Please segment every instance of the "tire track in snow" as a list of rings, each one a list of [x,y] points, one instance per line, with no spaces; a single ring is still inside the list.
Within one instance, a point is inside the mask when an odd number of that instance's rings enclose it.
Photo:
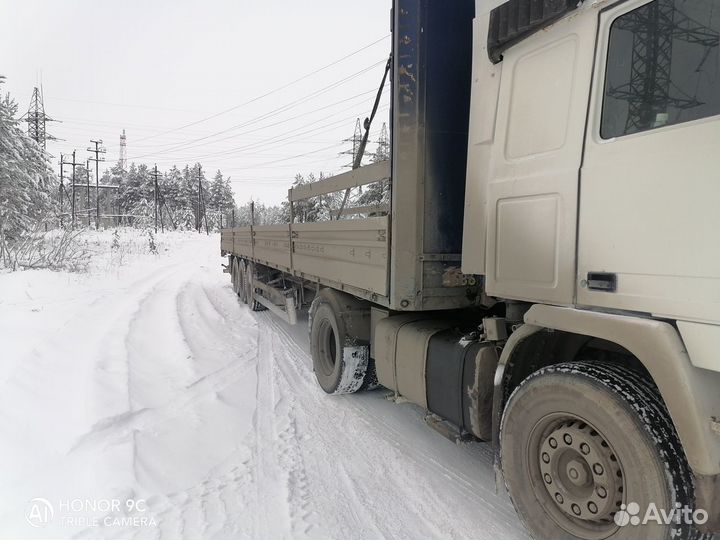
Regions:
[[[308,491],[308,478],[302,454],[299,447],[299,437],[296,420],[297,416],[296,401],[293,393],[285,392],[278,377],[278,368],[275,343],[279,337],[272,335],[271,340],[273,381],[275,395],[282,396],[276,401],[273,411],[273,417],[279,419],[278,423],[277,436],[282,443],[281,449],[278,454],[278,460],[280,467],[286,472],[287,498],[291,519],[291,531],[293,537],[304,536],[311,530],[312,524],[308,521],[312,499]]]
[[[324,505],[333,508],[333,514],[343,515],[342,536],[350,538],[377,537],[382,528],[381,537],[393,536],[418,529],[418,523],[424,523],[425,527],[420,534],[424,536],[439,537],[444,533],[407,502],[417,502],[413,492],[405,489],[409,479],[387,464],[393,464],[402,456],[397,453],[381,455],[374,447],[376,443],[388,443],[374,438],[372,430],[362,431],[352,426],[356,419],[351,411],[340,411],[340,419],[328,408],[334,400],[347,401],[355,396],[343,396],[329,397],[319,390],[312,374],[306,376],[307,370],[304,365],[298,365],[303,357],[291,354],[293,348],[299,350],[296,344],[281,330],[279,321],[272,321],[273,329],[279,337],[282,345],[278,350],[277,364],[287,384],[286,390],[303,396],[303,411],[310,411],[307,415],[308,427],[321,441],[314,441],[314,450],[321,450],[321,457],[316,462],[317,469],[313,471],[313,479],[321,484],[316,486],[316,497],[321,500],[323,495],[337,490],[339,480],[345,480],[342,500],[326,500]],[[383,487],[394,492],[391,498],[394,506],[401,505],[390,521],[395,523],[395,527],[387,528],[383,520],[377,520],[375,516],[387,513],[388,496],[377,497],[381,491],[363,489],[363,482],[373,477],[383,478]],[[365,475],[358,475],[358,471],[349,472],[349,466],[363,468]],[[304,379],[304,388],[291,384],[300,378]],[[340,523],[332,523],[336,528]],[[364,500],[360,506],[355,505]]]
[[[133,317],[118,318],[128,355],[134,409],[121,410],[98,421],[76,444],[75,462],[98,455],[117,444],[131,441],[138,465],[132,492],[148,498],[150,509],[160,523],[156,530],[88,530],[80,536],[131,538],[423,538],[525,537],[506,498],[493,496],[494,482],[490,453],[481,445],[454,446],[426,427],[417,408],[386,402],[381,391],[349,396],[326,396],[317,386],[308,354],[304,329],[291,329],[268,313],[255,314],[239,304],[226,276],[192,263],[171,268],[153,291],[145,290],[154,280],[150,275],[128,301],[142,300]],[[174,351],[157,361],[152,357],[157,348]]]
[[[267,335],[262,332],[258,334],[256,368],[257,377],[256,396],[256,406],[253,418],[254,433],[253,450],[254,479],[257,510],[253,515],[255,525],[254,529],[260,538],[280,538],[290,529],[291,517],[287,499],[282,492],[282,472],[277,465],[274,446],[277,440],[273,415],[275,404],[274,388],[272,380],[272,365],[273,361]],[[263,516],[262,509],[274,509],[277,514],[270,524]]]
[[[129,380],[128,393],[131,397],[131,408],[124,413],[101,420],[75,445],[75,451],[96,452],[97,445],[106,446],[124,441],[131,441],[133,456],[138,454],[137,436],[151,436],[171,420],[192,417],[199,423],[207,416],[206,405],[228,407],[222,394],[232,387],[252,366],[256,356],[243,340],[234,340],[230,325],[243,317],[253,328],[257,326],[252,317],[238,309],[233,313],[229,303],[226,310],[212,298],[205,287],[196,284],[204,279],[195,266],[191,273],[176,267],[176,273],[146,293],[127,325],[126,338]],[[247,470],[234,465],[229,472],[209,471],[203,481],[168,495],[155,495],[151,509],[170,522],[171,527],[162,526],[156,531],[159,537],[212,537],[223,530],[235,535],[243,529],[231,515],[228,505],[238,505],[248,482]],[[157,357],[167,345],[157,338],[158,334],[176,337],[173,346],[176,353],[158,363]],[[188,360],[195,369],[187,370],[180,385],[171,377],[180,365],[176,360]],[[147,397],[137,395],[142,386],[148,386],[153,404],[137,408]],[[243,454],[242,445],[229,456],[229,467]],[[207,348],[207,339],[215,340],[220,346],[213,349]],[[154,371],[146,372],[143,363],[154,362]],[[139,330],[153,326],[154,332],[145,335]],[[218,368],[218,360],[223,360],[225,364]],[[167,312],[174,313],[175,317],[167,317]],[[253,537],[246,531],[244,537]]]
[[[91,431],[82,436],[72,449],[74,451],[78,450],[89,444],[104,442],[108,443],[119,440],[138,430],[142,431],[150,429],[166,420],[170,416],[176,416],[190,411],[194,405],[208,396],[233,384],[238,376],[246,369],[250,362],[246,362],[253,352],[249,351],[224,366],[179,388],[177,394],[166,402],[156,407],[144,407],[136,409],[132,408],[126,412],[100,420],[92,427]],[[139,356],[145,357],[140,349],[135,348]],[[127,385],[132,389],[133,383]]]
[[[352,396],[327,396],[318,389],[308,363],[307,354],[290,333],[285,324],[264,314],[272,328],[283,340],[284,358],[277,358],[281,372],[286,372],[287,390],[303,396],[304,410],[314,433],[325,434],[328,426],[319,425],[316,419],[332,412],[334,402],[341,402],[343,406],[342,422],[344,426],[360,421],[362,426],[347,433],[340,432],[326,438],[323,448],[332,448],[344,434],[356,442],[355,452],[377,457],[376,465],[397,491],[404,492],[405,496],[396,494],[394,500],[415,501],[415,508],[404,508],[412,515],[419,509],[417,522],[405,524],[408,528],[396,529],[396,533],[411,531],[421,535],[434,537],[463,536],[457,517],[448,506],[448,495],[455,493],[454,498],[462,499],[464,507],[487,508],[493,519],[484,525],[485,531],[506,536],[510,530],[514,536],[525,537],[507,497],[495,495],[491,455],[486,446],[479,443],[457,446],[453,445],[425,426],[420,413],[410,405],[403,408],[413,408],[411,416],[422,432],[422,438],[432,439],[433,448],[449,446],[453,453],[461,453],[466,466],[485,467],[485,473],[481,478],[446,464],[437,453],[425,449],[417,444],[417,433],[398,428],[397,423],[384,419],[386,411],[392,419],[401,408],[378,397],[378,392]],[[351,478],[349,492],[367,502],[373,500],[373,491],[363,489],[363,485]],[[395,467],[383,467],[386,462],[397,464],[405,462],[408,466],[405,475]],[[391,456],[382,456],[376,451],[376,447],[391,447]],[[338,454],[334,463],[343,463],[346,456],[341,450]],[[475,512],[462,516],[471,526]],[[375,507],[379,514],[387,514],[387,508]],[[417,491],[423,492],[423,500],[417,501]],[[381,536],[394,536],[387,529]],[[392,516],[402,514],[402,510],[397,509]],[[418,528],[418,522],[425,524],[424,528]],[[317,414],[311,414],[314,407]]]

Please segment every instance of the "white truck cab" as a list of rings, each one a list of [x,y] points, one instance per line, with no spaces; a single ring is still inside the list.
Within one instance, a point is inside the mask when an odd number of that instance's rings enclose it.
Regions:
[[[671,417],[694,476],[692,480],[697,505],[710,512],[713,530],[720,529],[720,260],[720,210],[720,1],[710,0],[539,1],[512,0],[501,4],[477,2],[476,10],[462,271],[485,276],[485,294],[524,306],[523,324],[504,347],[500,366],[511,361],[528,337],[550,331],[587,337],[618,346],[647,371]],[[592,537],[591,529],[573,526],[573,513],[556,501],[559,528],[531,523],[533,514],[521,497],[513,499],[531,531],[542,537],[564,531],[578,537]],[[507,487],[519,491],[519,475],[511,472]],[[510,449],[502,471],[516,466]],[[540,343],[533,354],[549,354]],[[495,409],[507,408],[504,400]]]

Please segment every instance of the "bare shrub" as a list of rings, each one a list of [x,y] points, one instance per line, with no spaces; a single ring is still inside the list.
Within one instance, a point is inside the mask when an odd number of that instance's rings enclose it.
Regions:
[[[109,268],[117,268],[123,266],[130,251],[128,242],[121,240],[118,229],[115,229],[112,236],[111,255],[109,262]]]
[[[82,238],[83,230],[62,229],[45,232],[45,222],[38,222],[31,231],[22,234],[10,242],[6,237],[4,231],[0,228],[0,265],[12,270],[25,269],[40,269],[63,270],[74,272],[86,271],[90,262],[91,252],[87,243]]]
[[[150,253],[156,255],[158,254],[158,249],[155,237],[151,229],[147,231],[148,237],[148,248]]]

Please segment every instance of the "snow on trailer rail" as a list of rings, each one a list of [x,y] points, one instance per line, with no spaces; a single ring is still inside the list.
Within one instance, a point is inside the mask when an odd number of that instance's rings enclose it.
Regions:
[[[389,243],[390,219],[389,206],[378,205],[341,209],[341,215],[386,214],[381,216],[302,223],[294,223],[293,205],[298,201],[390,179],[390,161],[383,161],[316,182],[290,189],[288,195],[291,211],[291,223],[280,225],[252,226],[223,229],[221,233],[221,251],[223,255],[231,255],[228,271],[232,274],[234,290],[255,309],[268,308],[292,324],[296,322],[295,307],[305,303],[305,288],[309,286],[328,286],[370,300],[379,305],[388,305]]]

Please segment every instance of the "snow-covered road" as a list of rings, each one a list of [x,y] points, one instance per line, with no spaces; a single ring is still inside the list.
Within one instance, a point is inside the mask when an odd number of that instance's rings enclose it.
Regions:
[[[326,396],[315,383],[308,351],[306,320],[291,328],[268,313],[252,313],[234,297],[228,276],[221,272],[218,237],[179,236],[160,256],[139,257],[121,270],[74,275],[41,271],[0,274],[0,538],[526,538],[505,494],[496,496],[490,447],[482,444],[455,445],[425,426],[421,411],[412,405],[391,403],[383,390],[348,396]],[[103,504],[120,504],[109,511]]]

